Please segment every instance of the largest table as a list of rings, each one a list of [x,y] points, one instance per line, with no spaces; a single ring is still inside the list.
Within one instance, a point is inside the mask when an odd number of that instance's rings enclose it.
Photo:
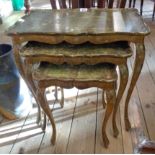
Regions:
[[[69,9],[63,10],[38,10],[32,11],[30,15],[24,17],[13,26],[9,29],[7,33],[12,37],[14,48],[14,55],[17,66],[22,76],[28,84],[31,89],[32,86],[31,81],[25,78],[24,69],[22,65],[22,61],[20,58],[19,51],[23,42],[30,41],[36,41],[46,43],[54,44],[58,44],[64,41],[73,44],[79,44],[87,42],[90,42],[94,44],[102,44],[110,42],[121,41],[126,41],[131,42],[135,44],[135,53],[134,66],[132,76],[129,82],[130,83],[127,92],[127,96],[125,102],[125,124],[127,130],[131,128],[128,116],[128,104],[133,90],[137,80],[139,76],[143,65],[145,54],[144,37],[150,33],[149,29],[136,9]],[[33,92],[35,88],[31,90]]]

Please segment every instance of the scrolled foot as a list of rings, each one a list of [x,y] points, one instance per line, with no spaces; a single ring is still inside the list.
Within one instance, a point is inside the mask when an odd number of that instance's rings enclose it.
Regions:
[[[107,133],[102,133],[103,142],[106,149],[107,147],[108,149],[109,144],[109,140],[106,134]]]
[[[52,135],[51,141],[52,145],[55,145],[56,141],[56,136],[54,135]]]

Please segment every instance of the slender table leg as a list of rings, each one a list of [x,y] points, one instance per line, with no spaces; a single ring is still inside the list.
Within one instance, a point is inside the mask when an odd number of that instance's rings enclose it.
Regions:
[[[61,89],[61,99],[60,104],[63,109],[64,106],[64,92],[63,88],[59,88]]]
[[[30,83],[29,82],[25,77],[25,72],[23,68],[21,59],[19,53],[20,47],[21,49],[21,44],[17,43],[16,40],[13,39],[13,49],[15,62],[19,72],[22,77],[26,83],[29,89],[35,98],[37,102],[36,92],[35,89],[32,88]],[[39,111],[41,111],[39,106],[37,103],[38,107],[38,110],[37,123],[39,123],[41,119],[41,115],[40,117],[41,112]]]
[[[36,92],[37,96],[37,97],[39,101],[39,103],[42,108],[44,112],[47,116],[49,119],[53,129],[53,132],[51,140],[51,141],[54,146],[56,139],[56,128],[54,119],[52,113],[50,109],[46,98],[45,89],[40,89],[38,86],[37,89],[37,94]],[[46,123],[45,121],[44,124]]]
[[[13,40],[13,52],[16,65],[20,74],[25,81],[25,75],[24,70],[22,64],[22,62],[20,58],[19,52],[21,45],[17,43],[15,43],[17,42]]]
[[[127,85],[129,73],[128,75],[128,67],[126,62],[125,64],[119,65],[120,82],[120,83],[117,95],[116,102],[114,106],[113,112],[112,121],[114,136],[117,137],[119,133],[116,123],[116,115],[120,101],[123,95],[125,89]]]
[[[63,88],[60,88],[61,92],[61,97],[60,104],[63,109],[64,106],[64,93]],[[54,95],[56,100],[58,100],[58,88],[59,87],[55,86],[55,94]]]
[[[44,115],[42,128],[43,131],[47,130],[46,129],[47,121],[45,112]]]
[[[135,8],[136,0],[133,0],[133,6],[131,7]]]
[[[143,6],[144,0],[141,0],[140,7],[140,15],[142,15],[143,11]]]
[[[97,1],[98,3],[98,8],[105,8],[105,0],[99,0]]]
[[[128,112],[128,107],[129,101],[135,85],[137,81],[139,76],[144,62],[145,52],[145,47],[143,43],[137,43],[135,44],[136,48],[136,54],[134,62],[134,66],[132,75],[131,80],[129,84],[130,84],[128,90],[126,99],[125,104],[125,114],[124,112],[125,116],[124,114],[125,126],[126,130],[129,130],[131,127],[131,125],[129,121]]]
[[[152,22],[154,20],[155,10],[155,3],[154,1],[154,5],[152,17]]]
[[[58,100],[58,88],[59,87],[55,86],[55,94],[54,95],[56,100]]]
[[[37,117],[37,121],[36,121],[38,125],[40,123],[41,119],[41,109],[38,103],[39,101],[37,97],[36,96],[36,88],[32,78],[32,67],[33,65],[27,62],[26,61],[25,59],[25,67],[26,65],[25,70],[25,77],[29,86],[29,87],[31,91],[32,93],[33,91],[33,96],[34,96],[36,101],[38,110]]]
[[[128,0],[120,0],[120,4],[119,7],[121,8],[125,8],[126,2]]]
[[[132,0],[129,0],[129,8],[131,8]]]
[[[109,140],[106,133],[106,126],[109,118],[111,114],[113,109],[113,105],[115,104],[116,98],[116,94],[115,89],[112,90],[108,90],[107,89],[106,94],[107,107],[106,110],[105,115],[102,126],[102,136],[104,144],[105,147],[107,148],[109,144]]]
[[[105,92],[106,91],[102,90],[102,101],[103,109],[107,108],[106,107],[106,101],[104,100],[106,100],[105,96]]]

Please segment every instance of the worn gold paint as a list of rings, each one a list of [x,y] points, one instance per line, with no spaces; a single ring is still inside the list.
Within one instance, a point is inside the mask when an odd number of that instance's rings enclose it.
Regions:
[[[136,51],[135,49],[136,54],[133,73],[131,80],[129,84],[125,106],[125,119],[126,129],[130,129],[130,123],[128,117],[128,103],[134,87],[139,76],[144,60],[145,53],[144,42],[144,37],[150,33],[149,27],[147,27],[138,13],[138,11],[134,9],[86,9],[82,10],[78,9],[73,9],[69,10],[63,9],[65,10],[40,10],[34,11],[28,16],[26,16],[7,31],[8,35],[13,36],[14,50],[14,54],[17,66],[21,74],[35,94],[38,102],[46,113],[52,125],[54,133],[52,137],[52,142],[54,145],[56,138],[56,130],[54,121],[53,117],[44,97],[45,88],[50,84],[56,85],[57,84],[62,85],[65,87],[69,88],[73,87],[72,83],[63,82],[59,80],[54,80],[50,83],[47,82],[46,79],[37,82],[38,89],[35,91],[31,87],[31,83],[32,77],[29,73],[31,68],[29,68],[25,73],[21,59],[19,54],[22,46],[22,43],[28,41],[36,41],[44,43],[53,44],[59,44],[65,41],[66,42],[72,44],[80,44],[88,42],[92,43],[97,45],[105,43],[109,43],[117,41],[125,41],[135,43]],[[70,57],[67,61],[69,60],[71,64],[76,64],[76,62],[86,62],[86,64],[94,64],[103,62],[112,62],[118,66],[120,70],[120,78],[124,80],[120,87],[116,99],[115,96],[115,86],[110,85],[105,82],[103,86],[107,89],[106,94],[108,103],[102,130],[103,141],[106,147],[109,142],[105,130],[107,121],[112,111],[113,103],[116,101],[115,107],[113,115],[113,123],[114,135],[117,136],[118,132],[115,120],[116,116],[117,109],[127,83],[128,74],[127,67],[127,57],[131,55],[122,55],[119,50],[117,55],[113,53],[114,47],[112,51],[108,49],[111,55],[106,55],[106,50],[104,54],[103,52],[104,60],[101,56],[101,59],[97,58],[92,54],[93,60],[90,61],[90,57],[86,57],[81,61],[77,55],[70,55],[71,51],[64,54]],[[64,58],[58,56],[54,57],[45,56],[45,55],[40,58],[42,59],[32,56],[25,55],[26,61],[28,65],[35,62],[33,58],[37,59],[37,61],[46,61],[53,62],[57,64],[64,64]],[[81,82],[77,81],[74,85],[82,89],[91,85],[96,85],[96,87],[101,87],[101,84],[92,82],[87,82],[83,85]]]
[[[138,11],[135,9],[83,9],[85,10],[79,9],[63,9],[59,10],[36,10],[32,11],[30,15],[26,16],[25,16],[12,27],[8,30],[8,35],[30,34],[41,35],[45,34],[52,35],[86,35],[107,35],[111,34],[115,35],[119,34],[142,35],[146,35],[150,32],[149,31],[148,27],[144,24],[143,20],[139,16]]]

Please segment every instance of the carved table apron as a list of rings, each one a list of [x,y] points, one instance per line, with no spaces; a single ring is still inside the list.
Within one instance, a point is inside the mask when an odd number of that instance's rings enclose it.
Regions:
[[[143,21],[143,20],[136,9],[67,9],[62,10],[36,10],[32,11],[30,15],[24,17],[13,26],[7,31],[8,35],[12,37],[14,48],[14,55],[17,66],[22,76],[25,80],[35,97],[35,88],[32,88],[33,85],[30,80],[26,79],[25,76],[24,71],[20,57],[19,52],[21,48],[21,44],[26,41],[35,41],[52,44],[58,44],[64,41],[73,44],[81,44],[86,42],[90,42],[94,44],[102,44],[110,42],[121,41],[127,41],[135,44],[135,54],[134,67],[131,79],[130,78],[125,104],[125,124],[127,131],[131,128],[128,116],[128,104],[133,90],[137,80],[139,76],[143,65],[145,54],[144,37],[150,33],[150,31]],[[127,84],[123,84],[119,90],[115,106],[115,111],[113,115],[113,119],[115,119],[117,109],[125,88]],[[119,66],[120,70],[123,68],[127,69],[126,64],[123,65],[118,62],[113,61],[113,63]]]

